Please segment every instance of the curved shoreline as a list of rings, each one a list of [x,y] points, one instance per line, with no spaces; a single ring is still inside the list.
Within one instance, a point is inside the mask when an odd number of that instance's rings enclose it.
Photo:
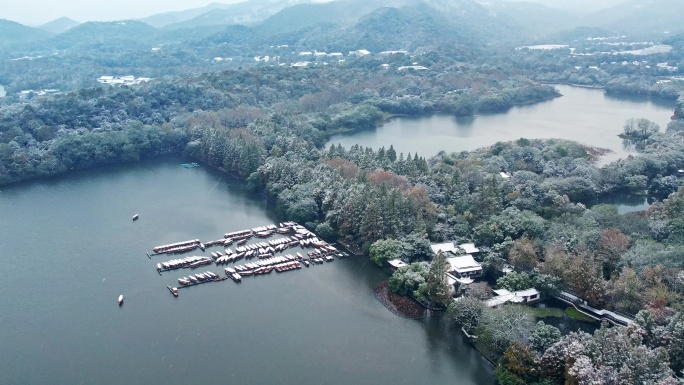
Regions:
[[[396,315],[404,318],[417,319],[425,318],[427,316],[427,312],[425,308],[413,300],[396,294],[391,291],[388,286],[388,281],[384,281],[374,289],[375,297],[390,311]]]

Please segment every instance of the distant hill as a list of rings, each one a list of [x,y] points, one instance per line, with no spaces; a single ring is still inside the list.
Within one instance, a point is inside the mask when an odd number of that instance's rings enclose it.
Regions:
[[[4,19],[0,19],[0,48],[5,47],[33,42],[49,38],[51,34],[38,28],[34,28],[12,21]]]
[[[100,46],[104,46],[133,48],[145,46],[158,34],[156,29],[142,22],[129,20],[127,21],[103,22],[87,22],[74,27],[50,40],[49,43],[52,48],[63,49],[90,48]]]
[[[187,28],[216,25],[223,25],[240,24],[247,25],[260,22],[286,8],[298,4],[312,2],[309,0],[248,0],[243,2],[230,5],[225,5],[217,6],[191,18],[176,23],[164,25],[166,29]]]
[[[622,4],[593,13],[583,18],[582,24],[607,28],[629,36],[639,35],[656,37],[663,36],[663,32],[675,33],[684,30],[684,23],[682,23],[682,15],[684,15],[684,1],[680,0],[628,0]]]
[[[138,20],[156,28],[162,28],[172,24],[181,23],[213,10],[218,9],[225,9],[233,6],[233,4],[212,3],[207,6],[180,11],[166,12],[153,15]]]
[[[482,7],[475,12],[470,12],[463,9],[444,8],[437,9],[420,4],[401,8],[388,7],[377,9],[364,17],[354,25],[326,31],[326,28],[306,32],[298,42],[298,46],[344,52],[359,49],[367,49],[373,52],[388,50],[428,51],[433,50],[468,52],[473,51],[478,46],[498,37],[498,33],[490,33],[493,21]],[[480,30],[473,28],[473,24],[482,25]]]
[[[317,25],[326,24],[334,24],[339,26],[352,25],[371,12],[383,7],[404,5],[408,2],[404,0],[340,0],[324,3],[298,4],[284,9],[258,24],[256,30],[266,35],[273,35],[294,32]]]
[[[201,41],[202,44],[221,45],[229,44],[234,45],[252,46],[260,44],[262,40],[262,36],[254,31],[253,28],[241,25],[230,25],[232,26],[225,27],[219,32],[212,35],[206,38]]]
[[[64,32],[80,24],[80,23],[74,20],[67,17],[61,17],[40,26],[39,28],[49,33],[54,34],[59,34]]]
[[[540,4],[548,7],[580,13],[586,14],[613,7],[625,2],[627,0],[506,0],[513,2],[531,2]]]
[[[580,18],[578,13],[571,11],[554,8],[532,1],[497,1],[484,4],[483,5],[492,12],[497,15],[508,18],[518,24],[534,38],[540,38],[542,39],[552,33],[575,27],[580,24]]]
[[[550,35],[547,39],[548,42],[559,44],[571,44],[576,41],[581,40],[585,40],[590,37],[596,37],[615,36],[616,32],[608,29],[597,27],[575,27],[570,29],[561,31]]]

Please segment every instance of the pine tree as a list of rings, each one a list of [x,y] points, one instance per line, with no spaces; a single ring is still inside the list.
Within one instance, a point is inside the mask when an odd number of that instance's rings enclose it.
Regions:
[[[390,145],[390,146],[386,153],[386,158],[392,163],[396,161],[397,157],[396,151],[394,150],[393,145]]]
[[[444,254],[440,252],[434,257],[430,266],[427,283],[428,291],[428,299],[432,302],[440,306],[448,306],[450,295],[446,280],[447,264]]]

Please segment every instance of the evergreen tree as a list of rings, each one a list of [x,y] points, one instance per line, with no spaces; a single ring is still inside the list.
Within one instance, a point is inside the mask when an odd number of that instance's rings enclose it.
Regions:
[[[393,145],[390,145],[390,146],[386,153],[386,158],[392,163],[396,161],[397,157],[396,151],[394,150]]]
[[[447,306],[450,298],[450,292],[446,281],[447,263],[446,258],[443,253],[440,252],[433,258],[428,275],[427,284],[428,300],[440,306]]]

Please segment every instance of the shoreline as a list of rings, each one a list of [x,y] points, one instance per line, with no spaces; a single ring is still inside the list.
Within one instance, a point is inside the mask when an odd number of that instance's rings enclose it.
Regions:
[[[399,317],[413,319],[420,319],[428,317],[428,311],[421,305],[415,301],[407,297],[401,296],[392,292],[391,291],[388,286],[388,281],[385,281],[374,288],[374,295],[388,310]]]

